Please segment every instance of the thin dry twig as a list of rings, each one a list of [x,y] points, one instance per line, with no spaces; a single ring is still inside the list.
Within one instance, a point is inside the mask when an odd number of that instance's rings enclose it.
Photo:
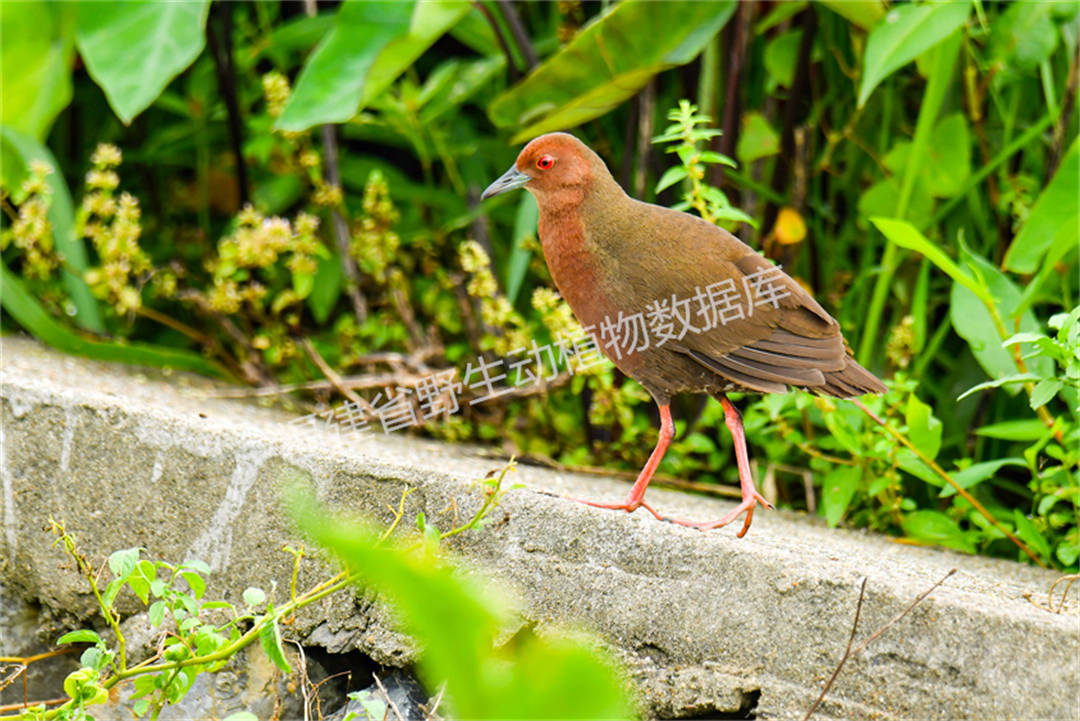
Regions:
[[[1075,582],[1080,579],[1080,574],[1069,574],[1060,577],[1053,582],[1048,591],[1048,600],[1045,606],[1033,599],[1031,593],[1023,593],[1024,597],[1031,603],[1037,607],[1052,613],[1059,614],[1063,612],[1067,599],[1069,593]],[[1062,582],[1066,583],[1058,608],[1054,609],[1053,595],[1056,587]]]
[[[847,644],[846,649],[837,666],[817,699],[804,716],[802,721],[808,721],[824,699],[844,665],[847,661],[860,653],[872,642],[878,638],[887,630],[905,617],[922,601],[939,586],[955,573],[957,569],[953,568],[929,588],[918,596],[900,613],[883,625],[869,636],[858,646],[852,650],[851,646],[856,634],[864,598],[867,579],[864,577],[860,589],[860,593],[851,632]]]
[[[388,705],[393,712],[397,720],[398,721],[405,721],[399,709],[383,685],[377,674],[373,673],[372,675],[380,691],[383,695]]]
[[[430,710],[429,710],[422,704],[419,705],[421,710],[425,715],[425,721],[433,721],[440,718],[437,714],[437,710],[442,700],[446,687],[445,681],[440,688]]]

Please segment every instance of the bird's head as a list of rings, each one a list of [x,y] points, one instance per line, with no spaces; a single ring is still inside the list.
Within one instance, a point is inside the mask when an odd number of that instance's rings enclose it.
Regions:
[[[523,186],[541,200],[554,195],[583,195],[586,187],[597,174],[599,167],[604,175],[609,175],[603,162],[596,154],[577,138],[567,133],[557,132],[539,136],[528,143],[520,153],[514,165],[483,192],[481,199],[485,199]]]

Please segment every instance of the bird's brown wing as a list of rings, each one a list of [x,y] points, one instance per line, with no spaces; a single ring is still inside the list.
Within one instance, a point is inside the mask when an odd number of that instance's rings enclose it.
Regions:
[[[835,396],[851,396],[885,389],[877,379],[854,361],[837,322],[793,278],[727,232],[683,212],[650,213],[649,220],[662,219],[651,234],[658,246],[638,262],[644,273],[640,281],[649,285],[662,298],[669,292],[683,298],[714,283],[731,280],[735,289],[745,291],[742,317],[734,317],[699,332],[690,332],[670,347],[742,387],[761,392],[785,392],[789,386],[815,389]],[[767,278],[771,300],[746,308],[746,292],[753,294],[754,278]]]

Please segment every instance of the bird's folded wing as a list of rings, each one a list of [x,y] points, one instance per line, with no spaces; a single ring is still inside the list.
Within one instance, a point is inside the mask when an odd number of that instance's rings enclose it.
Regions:
[[[815,388],[827,385],[827,374],[845,369],[848,362],[848,351],[837,323],[801,286],[762,256],[752,252],[733,262],[719,261],[714,269],[726,277],[732,277],[740,288],[744,279],[765,274],[769,279],[771,300],[754,306],[759,299],[748,297],[741,317],[733,318],[701,332],[686,335],[676,348],[710,369],[748,388],[764,392],[784,392],[788,386]]]

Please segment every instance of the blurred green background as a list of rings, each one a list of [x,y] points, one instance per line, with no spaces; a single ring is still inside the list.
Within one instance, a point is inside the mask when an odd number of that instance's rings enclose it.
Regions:
[[[564,304],[556,297],[535,237],[536,206],[525,192],[479,204],[479,192],[511,164],[524,141],[544,131],[567,128],[589,143],[633,196],[702,213],[782,264],[840,320],[859,360],[890,382],[887,396],[867,401],[885,428],[851,404],[798,393],[742,400],[758,484],[780,505],[820,515],[830,524],[869,527],[917,542],[1016,558],[1075,572],[1080,553],[1078,244],[1077,41],[1079,3],[651,2],[69,3],[0,3],[3,324],[80,355],[189,370],[231,379],[251,394],[311,410],[349,402],[410,404],[415,422],[405,432],[487,443],[535,462],[574,468],[601,466],[634,475],[653,447],[657,416],[647,393],[609,366],[569,373],[475,405],[468,382],[455,397],[459,411],[425,412],[416,389],[425,378],[462,379],[469,363],[506,359],[534,340],[542,345],[577,329]],[[736,494],[736,467],[718,403],[687,397],[675,403],[678,436],[658,474],[711,493]]]

